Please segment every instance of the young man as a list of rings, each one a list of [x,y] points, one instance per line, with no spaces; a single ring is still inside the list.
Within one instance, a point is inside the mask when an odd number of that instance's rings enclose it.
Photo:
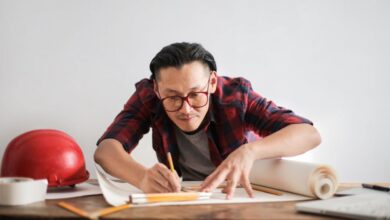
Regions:
[[[180,174],[186,180],[204,180],[201,186],[203,191],[211,191],[226,180],[224,191],[229,199],[233,196],[237,184],[242,184],[249,196],[254,195],[248,179],[254,160],[298,155],[320,144],[320,135],[309,120],[296,115],[291,111],[277,106],[252,90],[251,84],[243,78],[231,78],[218,76],[216,64],[212,55],[200,45],[195,43],[174,43],[163,48],[150,62],[151,78],[142,80],[136,84],[136,90],[114,121],[100,139],[94,156],[96,161],[110,174],[127,181],[145,192],[176,192],[180,190]],[[136,162],[129,154],[136,146],[143,135],[152,127],[153,147],[160,162],[149,169]],[[170,151],[177,172],[170,172],[166,155]]]

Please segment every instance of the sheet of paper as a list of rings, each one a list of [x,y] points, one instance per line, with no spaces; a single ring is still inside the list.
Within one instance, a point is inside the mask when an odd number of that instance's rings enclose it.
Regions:
[[[78,197],[91,195],[95,195],[102,194],[102,192],[99,186],[95,184],[85,183],[80,183],[82,184],[78,184],[74,187],[69,187],[53,188],[49,188],[47,193],[45,199],[49,200],[52,199],[61,199]]]
[[[283,192],[283,195],[279,196],[267,193],[256,191],[254,191],[254,198],[249,198],[244,189],[242,188],[237,188],[233,198],[229,200],[226,199],[226,194],[222,193],[220,189],[216,189],[209,200],[183,201],[185,202],[169,202],[148,204],[136,205],[139,206],[149,206],[172,205],[188,205],[211,204],[220,204],[243,203],[270,202],[295,201],[300,200],[304,200],[309,199],[308,197],[290,193],[286,192]],[[96,171],[99,183],[104,197],[108,203],[114,206],[122,205],[129,202],[129,195],[133,193],[141,193],[141,191],[133,186],[127,183],[113,181],[109,179],[103,170],[99,165],[96,165]],[[182,185],[185,186],[189,186],[200,185],[201,182],[183,182]]]

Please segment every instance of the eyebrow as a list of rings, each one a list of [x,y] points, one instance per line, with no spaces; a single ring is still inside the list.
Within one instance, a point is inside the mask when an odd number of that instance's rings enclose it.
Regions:
[[[165,92],[169,93],[182,94],[182,93],[176,90],[167,88],[168,89],[164,89],[165,91]],[[190,92],[194,92],[192,91],[202,88],[200,87],[202,86],[199,85],[195,86],[191,88],[190,87]]]

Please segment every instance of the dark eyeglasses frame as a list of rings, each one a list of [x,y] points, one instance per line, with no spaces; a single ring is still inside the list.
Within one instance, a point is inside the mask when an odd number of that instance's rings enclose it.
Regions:
[[[157,82],[156,81],[157,92],[160,98],[161,103],[163,103],[163,101],[169,98],[176,97],[182,98],[181,99],[182,101],[180,107],[177,108],[177,110],[167,110],[163,104],[164,109],[168,112],[174,112],[179,111],[183,106],[185,100],[188,104],[190,106],[193,108],[201,108],[207,105],[209,100],[209,89],[211,74],[210,74],[207,85],[207,90],[202,92],[192,92],[188,93],[186,97],[176,95],[172,96],[168,96],[163,98],[161,98],[157,84]],[[207,100],[205,104],[201,106],[192,106],[189,101],[188,98],[191,94],[204,94],[207,96]]]

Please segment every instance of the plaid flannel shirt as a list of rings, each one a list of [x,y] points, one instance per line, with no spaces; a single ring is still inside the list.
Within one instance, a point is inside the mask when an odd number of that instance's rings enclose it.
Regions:
[[[216,92],[210,95],[209,103],[210,105],[208,113],[205,118],[203,124],[206,124],[203,128],[207,135],[211,160],[217,166],[233,151],[242,145],[257,138],[264,137],[277,131],[291,124],[305,123],[312,124],[312,122],[295,114],[290,110],[278,106],[260,95],[253,90],[249,81],[243,78],[218,77]],[[159,99],[156,95],[153,89],[153,81],[149,79],[144,79],[136,84],[136,90],[124,106],[123,110],[119,113],[115,119],[103,135],[98,141],[97,145],[104,139],[112,138],[118,140],[123,146],[126,151],[130,153],[137,145],[140,139],[152,128],[152,144],[159,161],[168,165],[166,155],[168,151],[172,154],[174,165],[179,168],[178,161],[179,154],[174,129],[174,124],[168,117]],[[180,170],[177,170],[180,176]]]

